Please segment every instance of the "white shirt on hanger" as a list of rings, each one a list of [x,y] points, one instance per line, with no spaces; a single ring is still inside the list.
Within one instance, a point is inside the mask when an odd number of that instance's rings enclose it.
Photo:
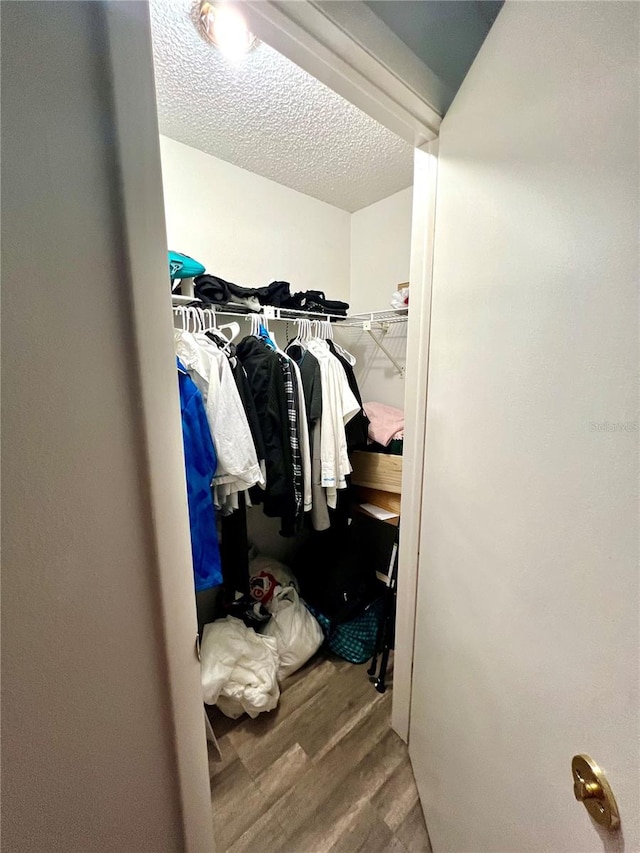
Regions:
[[[360,410],[360,405],[350,389],[344,369],[340,363],[330,351],[326,342],[319,339],[313,339],[307,344],[308,349],[317,359],[320,365],[322,388],[321,447],[321,485],[327,489],[327,502],[329,507],[335,508],[337,504],[337,490],[346,488],[346,476],[353,470],[348,457],[345,426]]]
[[[207,417],[218,459],[218,466],[213,482],[216,507],[230,512],[238,506],[237,493],[245,490],[256,484],[264,485],[264,478],[257,459],[255,447],[248,423],[227,358],[207,336],[201,333],[194,334],[181,330],[175,330],[176,353],[190,373],[203,398]]]

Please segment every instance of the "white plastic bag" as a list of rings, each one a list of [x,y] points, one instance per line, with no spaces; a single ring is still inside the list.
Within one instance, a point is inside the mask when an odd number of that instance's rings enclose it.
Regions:
[[[392,294],[391,301],[391,307],[394,309],[399,309],[408,307],[409,301],[409,288],[406,288],[401,291],[397,291]]]
[[[277,590],[267,607],[273,616],[263,629],[263,635],[275,639],[280,660],[277,673],[277,677],[280,682],[301,667],[320,647],[325,637],[318,622],[301,601],[297,592],[293,586],[287,586]]]
[[[251,577],[255,576],[264,571],[274,576],[279,583],[284,587],[288,585],[293,585],[299,591],[299,585],[288,567],[279,561],[273,558],[256,552],[253,556],[250,556],[249,571]]]
[[[280,692],[277,680],[278,655],[276,642],[273,638],[258,634],[235,617],[228,616],[204,626],[201,648],[201,679],[204,702],[208,704],[216,704],[225,715],[235,719],[245,712],[254,719],[259,713],[272,710],[277,706]]]

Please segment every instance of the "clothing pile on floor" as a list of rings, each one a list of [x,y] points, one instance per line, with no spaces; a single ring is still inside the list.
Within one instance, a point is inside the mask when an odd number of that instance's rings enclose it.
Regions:
[[[264,558],[252,561],[251,594],[230,606],[230,614],[205,626],[201,646],[201,677],[204,702],[216,705],[225,715],[235,719],[246,712],[252,718],[277,706],[280,693],[279,684],[308,661],[322,645],[324,635],[322,629],[299,595],[296,581],[286,568],[276,561]]]

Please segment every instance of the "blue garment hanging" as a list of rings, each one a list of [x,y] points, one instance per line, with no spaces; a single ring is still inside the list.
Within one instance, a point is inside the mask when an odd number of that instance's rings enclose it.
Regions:
[[[217,467],[217,459],[201,394],[182,363],[177,359],[180,395],[185,463],[193,564],[196,591],[206,590],[222,583],[221,564],[211,483]]]
[[[268,330],[264,324],[261,321],[258,330],[258,335],[259,339],[263,341],[269,348],[275,351],[277,349],[275,344],[271,338]]]

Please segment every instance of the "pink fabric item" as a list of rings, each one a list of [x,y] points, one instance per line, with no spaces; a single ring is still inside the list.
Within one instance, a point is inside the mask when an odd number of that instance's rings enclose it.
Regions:
[[[369,420],[368,434],[370,439],[384,446],[388,445],[392,439],[404,438],[404,414],[403,410],[377,402],[369,402],[364,404],[364,409]]]

